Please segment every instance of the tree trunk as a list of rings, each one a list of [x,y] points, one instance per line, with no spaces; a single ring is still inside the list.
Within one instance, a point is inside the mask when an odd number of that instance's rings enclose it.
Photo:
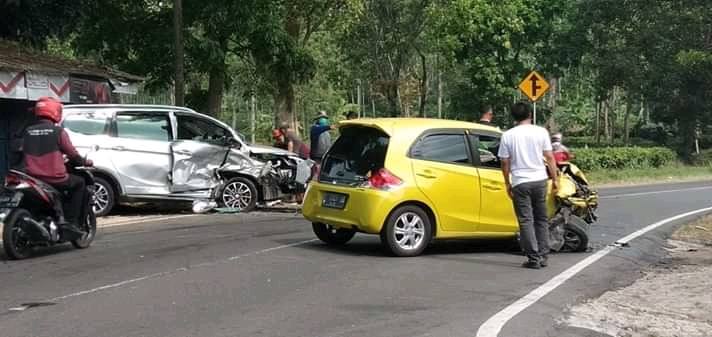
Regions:
[[[289,84],[290,85],[285,85],[279,90],[275,99],[275,115],[277,118],[277,125],[285,121],[295,132],[299,132],[298,131],[294,122],[295,110],[295,94],[293,85]]]
[[[438,78],[437,83],[438,81],[437,88],[438,92],[437,96],[437,102],[438,118],[442,118],[442,112],[443,94],[443,90],[442,71],[439,62],[439,55],[438,57],[437,65],[438,71]]]
[[[618,87],[614,87],[611,99],[610,106],[609,125],[609,142],[613,142],[615,137],[616,129],[616,123],[618,114],[617,113],[617,109],[618,101],[620,97],[620,90]]]
[[[624,120],[624,142],[625,146],[629,146],[629,134],[630,132],[629,119],[633,106],[632,101],[632,97],[627,97],[627,99]]]
[[[372,92],[369,97],[370,97],[371,106],[372,110],[372,117],[375,118],[376,118],[376,114],[375,101],[373,97]]]
[[[610,107],[608,103],[609,102],[605,102],[605,103],[603,107],[604,116],[603,114],[604,139],[608,142],[610,137],[609,134],[609,113]]]
[[[558,82],[557,78],[552,78],[551,83],[551,90],[550,88],[551,95],[547,96],[548,100],[547,103],[550,113],[546,121],[546,125],[549,130],[556,130],[555,111],[557,99],[558,89]]]
[[[174,104],[177,106],[185,106],[185,90],[184,67],[184,53],[182,39],[182,0],[174,0],[173,6],[174,18],[175,59],[174,80]]]
[[[358,117],[362,116],[361,115],[361,111],[362,103],[361,99],[362,95],[361,85],[361,81],[359,78],[357,85],[357,98],[356,100],[359,107],[357,114]]]
[[[208,95],[207,100],[207,109],[206,114],[217,119],[219,117],[222,107],[222,102],[224,93],[225,75],[225,64],[213,66],[209,73]]]
[[[400,117],[400,108],[399,93],[397,85],[387,84],[386,89],[386,97],[388,104],[388,117]]]
[[[429,85],[428,81],[429,77],[427,69],[427,60],[426,56],[422,52],[418,50],[421,62],[422,72],[422,76],[420,82],[420,88],[419,92],[420,96],[419,105],[419,115],[422,117],[426,117],[426,106],[429,94]]]
[[[596,99],[596,118],[595,125],[596,143],[600,145],[601,134],[600,125],[602,105],[600,96],[599,98],[598,96]]]
[[[250,102],[250,123],[251,137],[251,141],[254,145],[255,141],[256,117],[256,97],[254,92],[251,93]]]

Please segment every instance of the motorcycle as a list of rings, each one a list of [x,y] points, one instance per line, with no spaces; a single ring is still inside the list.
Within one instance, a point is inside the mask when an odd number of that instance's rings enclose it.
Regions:
[[[3,247],[6,254],[10,259],[17,260],[28,258],[34,247],[49,247],[64,243],[61,233],[61,229],[57,225],[60,215],[56,207],[57,198],[62,201],[66,200],[66,195],[48,184],[17,170],[10,170],[5,178],[4,189],[0,195],[0,219],[3,223]],[[89,247],[95,239],[97,228],[96,218],[93,208],[95,200],[95,190],[94,176],[87,167],[76,167],[66,162],[68,172],[84,179],[86,186],[79,219],[83,219],[79,225],[86,234],[80,239],[71,241],[72,245],[78,249],[84,249]],[[85,156],[97,149],[96,145]]]
[[[589,238],[588,233],[591,225],[599,219],[596,213],[598,206],[598,194],[596,190],[592,189],[585,175],[575,164],[568,162],[561,162],[557,164],[560,173],[558,177],[559,188],[550,205],[554,211],[550,218],[549,226],[550,240],[550,250],[557,252],[582,252],[587,250]]]

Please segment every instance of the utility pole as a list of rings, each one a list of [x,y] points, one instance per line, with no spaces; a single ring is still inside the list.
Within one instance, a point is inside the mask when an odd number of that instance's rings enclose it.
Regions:
[[[184,58],[184,53],[182,37],[182,0],[174,0],[173,4],[174,18],[175,61],[174,86],[174,90],[175,106],[185,106],[185,101]]]

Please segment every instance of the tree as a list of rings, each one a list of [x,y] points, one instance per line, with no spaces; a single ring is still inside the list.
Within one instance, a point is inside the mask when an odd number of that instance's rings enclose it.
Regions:
[[[414,79],[407,71],[413,60],[413,56],[420,51],[420,56],[424,57],[423,51],[419,47],[424,30],[428,23],[428,10],[431,0],[364,0],[353,4],[350,15],[356,19],[345,29],[341,41],[342,48],[349,56],[353,64],[362,66],[362,76],[373,81],[377,91],[386,99],[388,108],[387,114],[391,116],[399,116],[402,112],[403,96],[408,84]]]
[[[32,46],[42,48],[46,47],[47,37],[65,38],[71,35],[76,29],[82,13],[81,6],[69,6],[66,1],[52,0],[17,0],[13,1],[4,1],[0,2],[0,38],[22,42]]]
[[[455,110],[477,112],[484,106],[489,105],[503,107],[509,105],[516,94],[516,87],[520,79],[532,68],[545,73],[558,71],[558,63],[545,60],[544,56],[549,47],[553,46],[558,23],[562,21],[567,8],[565,0],[536,1],[530,0],[456,0],[441,2],[434,14],[435,19],[434,28],[440,34],[438,39],[451,49],[455,60],[462,66],[464,77],[461,82],[455,84],[452,98]]]
[[[313,34],[321,29],[328,20],[332,19],[335,12],[345,6],[345,2],[338,0],[285,0],[278,2],[279,6],[272,12],[277,13],[260,22],[265,22],[251,38],[251,51],[256,63],[259,73],[269,82],[273,84],[273,93],[275,104],[275,122],[286,122],[293,126],[296,122],[295,89],[296,85],[310,81],[314,77],[316,70],[316,62],[307,48]]]

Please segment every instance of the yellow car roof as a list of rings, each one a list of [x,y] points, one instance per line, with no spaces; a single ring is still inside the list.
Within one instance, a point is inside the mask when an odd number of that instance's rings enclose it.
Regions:
[[[477,123],[457,120],[428,118],[421,118],[403,117],[401,118],[362,118],[350,120],[346,120],[339,122],[339,127],[352,126],[370,126],[379,128],[390,135],[397,130],[397,132],[420,133],[428,129],[449,128],[471,129],[501,133],[498,128]]]

